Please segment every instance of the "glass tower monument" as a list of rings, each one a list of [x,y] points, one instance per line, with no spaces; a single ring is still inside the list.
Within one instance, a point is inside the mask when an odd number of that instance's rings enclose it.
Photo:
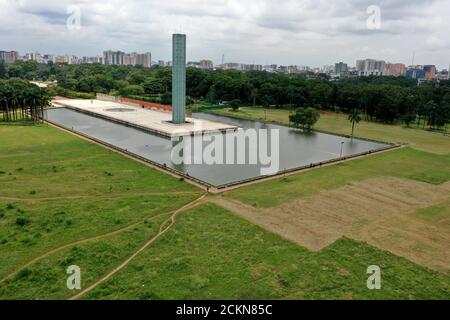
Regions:
[[[186,123],[186,35],[182,34],[173,34],[172,69],[172,122],[175,124],[182,124]]]

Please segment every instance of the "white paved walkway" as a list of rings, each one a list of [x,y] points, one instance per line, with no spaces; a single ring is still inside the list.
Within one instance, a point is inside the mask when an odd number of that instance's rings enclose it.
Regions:
[[[172,117],[171,113],[163,111],[139,108],[120,103],[97,100],[86,100],[71,99],[67,100],[54,100],[52,105],[66,107],[77,110],[81,112],[92,113],[104,118],[109,118],[113,120],[120,120],[136,126],[145,128],[153,132],[167,136],[183,136],[201,132],[205,133],[237,129],[237,127],[226,124],[199,119],[187,118],[188,123],[181,125],[177,125],[170,123]]]

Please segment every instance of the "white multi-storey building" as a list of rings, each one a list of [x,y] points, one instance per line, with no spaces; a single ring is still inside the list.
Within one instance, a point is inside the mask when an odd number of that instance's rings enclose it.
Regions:
[[[377,76],[381,76],[385,75],[386,66],[386,62],[382,60],[368,59],[364,59],[366,60],[357,60],[356,65],[357,70],[359,76],[370,76],[372,75]]]
[[[2,61],[6,63],[12,63],[19,59],[19,53],[16,51],[0,51],[0,61]]]

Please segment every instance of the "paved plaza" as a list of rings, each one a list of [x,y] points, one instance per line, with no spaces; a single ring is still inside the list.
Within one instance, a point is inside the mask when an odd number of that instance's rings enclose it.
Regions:
[[[128,124],[128,125],[146,129],[150,131],[167,137],[188,135],[238,129],[237,127],[222,123],[199,119],[190,118],[186,118],[187,123],[178,125],[171,123],[172,119],[172,114],[165,111],[146,109],[119,103],[99,100],[67,99],[69,100],[53,100],[53,107],[66,107],[77,111]]]

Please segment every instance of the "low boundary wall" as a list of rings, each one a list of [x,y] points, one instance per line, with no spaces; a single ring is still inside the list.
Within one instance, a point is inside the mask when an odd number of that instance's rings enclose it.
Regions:
[[[115,102],[125,104],[136,107],[148,108],[156,110],[168,112],[172,112],[172,106],[160,104],[158,103],[149,102],[141,100],[126,98],[118,96],[115,96],[99,93],[96,94],[96,99],[99,100],[104,101]]]

